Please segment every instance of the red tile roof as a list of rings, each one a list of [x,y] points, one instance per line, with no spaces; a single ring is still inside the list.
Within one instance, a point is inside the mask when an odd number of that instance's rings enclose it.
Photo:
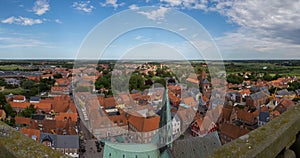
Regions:
[[[159,128],[160,116],[156,116],[145,118],[146,117],[141,117],[133,115],[130,115],[128,119],[129,124],[130,124],[136,128],[138,132],[147,132],[155,130]]]
[[[29,138],[36,137],[36,141],[39,142],[40,140],[40,130],[34,129],[22,128],[21,131],[22,133],[28,135]]]
[[[21,95],[14,95],[13,98],[13,100],[25,100],[25,96]]]
[[[51,107],[51,103],[43,103],[39,102],[41,103],[31,103],[33,104],[35,108],[42,110],[46,112],[49,112],[50,111],[52,106]]]
[[[9,104],[10,104],[12,108],[24,109],[30,105],[30,103],[28,102],[9,102]]]
[[[193,97],[186,97],[188,98],[183,98],[183,103],[185,104],[193,107],[196,106],[197,103],[196,102]]]
[[[221,133],[226,135],[234,139],[246,134],[250,131],[246,129],[235,125],[224,123],[226,124],[222,124],[220,127],[220,129]]]
[[[71,119],[73,122],[77,122],[78,117],[77,113],[61,113],[63,112],[60,113],[56,115],[55,116],[55,120],[60,121],[62,121],[66,119],[71,118]]]
[[[22,117],[16,116],[15,119],[15,123],[17,124],[19,124],[24,125],[22,124],[30,125],[30,123],[31,119],[29,118]]]

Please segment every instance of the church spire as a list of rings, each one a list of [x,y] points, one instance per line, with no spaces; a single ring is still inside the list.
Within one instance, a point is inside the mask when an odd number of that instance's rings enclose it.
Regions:
[[[160,120],[160,132],[159,139],[160,143],[164,144],[168,144],[168,147],[171,147],[172,135],[172,125],[171,112],[171,108],[168,93],[168,86],[166,81],[166,87],[163,98],[164,104],[162,107],[161,111]]]

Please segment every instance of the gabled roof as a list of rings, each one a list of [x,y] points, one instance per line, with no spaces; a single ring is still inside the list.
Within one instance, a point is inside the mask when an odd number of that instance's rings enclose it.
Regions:
[[[74,148],[78,149],[79,147],[79,139],[78,135],[61,135],[45,133],[41,133],[41,143],[43,140],[50,139],[50,141],[52,141],[54,149],[55,148]]]
[[[147,118],[134,115],[130,115],[128,119],[129,124],[133,125],[137,130],[137,131],[142,132],[149,132],[155,130],[159,128],[160,116],[156,115],[158,116],[149,117]]]
[[[221,143],[217,132],[213,132],[208,134],[203,137],[195,137],[184,139],[178,139],[173,142],[172,150],[171,152],[173,157],[176,158],[196,158],[207,157],[214,152],[215,149],[220,147],[221,145]]]
[[[198,104],[197,103],[194,99],[193,97],[186,97],[188,98],[183,98],[183,103],[190,106],[194,107]]]
[[[44,120],[45,119],[45,115],[35,114],[33,114],[32,117],[33,120]]]
[[[269,122],[270,120],[270,113],[268,112],[260,112],[259,115],[259,121],[265,122]]]
[[[260,91],[258,92],[257,92],[253,94],[250,95],[251,98],[255,100],[258,99],[265,98],[263,97],[268,97],[269,93],[270,95],[269,91]]]
[[[248,130],[235,125],[224,123],[226,124],[222,124],[219,129],[220,129],[220,132],[234,139],[246,134],[250,131]]]
[[[21,95],[14,95],[13,98],[13,100],[25,100],[26,99],[25,96]]]
[[[77,113],[64,113],[62,112],[56,115],[55,116],[55,120],[62,121],[66,119],[71,118],[71,119],[73,122],[77,122],[78,117]]]
[[[30,96],[30,101],[40,101],[40,97],[36,96],[32,96],[31,98]]]
[[[79,139],[78,135],[57,135],[57,142],[56,147],[59,148],[79,148]]]
[[[201,81],[201,84],[210,84],[210,82],[206,79],[205,79]]]
[[[22,124],[30,125],[30,123],[31,119],[29,118],[22,117],[16,116],[15,119],[15,123],[17,124],[21,124],[24,125]]]
[[[35,108],[40,109],[45,111],[49,111],[50,110],[52,106],[51,107],[51,103],[43,103],[39,102],[41,103],[31,103],[33,104]]]
[[[13,109],[14,108],[24,109],[30,105],[30,103],[28,102],[9,102],[9,103]]]
[[[35,140],[39,142],[40,140],[40,130],[33,129],[23,128],[22,127],[21,131],[24,135],[25,134],[30,138],[34,138]]]

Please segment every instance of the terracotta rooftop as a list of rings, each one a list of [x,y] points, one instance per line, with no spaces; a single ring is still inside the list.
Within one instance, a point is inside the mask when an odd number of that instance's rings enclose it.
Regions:
[[[35,139],[38,143],[40,140],[40,130],[34,129],[23,128],[22,127],[21,132],[26,135],[30,138]]]
[[[71,118],[71,119],[73,122],[77,122],[78,117],[77,113],[64,113],[62,112],[56,115],[55,116],[55,120],[60,121],[62,121],[66,119]]]
[[[15,119],[15,123],[17,124],[19,124],[24,125],[22,124],[30,125],[30,123],[31,119],[29,118],[22,117],[16,116]]]
[[[183,98],[183,103],[190,106],[195,107],[197,104],[193,97],[186,97],[188,98]]]
[[[10,104],[12,108],[24,109],[30,105],[30,103],[28,102],[9,102],[9,104]]]
[[[242,109],[238,109],[237,112],[237,118],[244,121],[251,123],[254,123],[255,121],[255,119],[258,114],[256,116],[256,113],[254,114],[255,113],[251,113],[243,109],[241,110]],[[257,112],[259,111],[257,110],[256,110]]]
[[[21,95],[14,95],[13,98],[13,100],[25,100],[26,99],[25,96]]]
[[[246,134],[250,131],[248,130],[235,125],[224,123],[226,124],[222,124],[220,127],[220,132],[234,139]]]
[[[159,128],[160,116],[148,117],[148,118],[136,116],[134,115],[130,115],[128,119],[129,124],[130,124],[136,128],[138,132],[149,132],[155,130]]]

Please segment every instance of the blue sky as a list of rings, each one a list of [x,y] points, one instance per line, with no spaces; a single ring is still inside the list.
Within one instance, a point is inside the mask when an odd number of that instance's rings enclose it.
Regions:
[[[162,20],[168,18],[168,13],[174,9],[184,13],[193,18],[203,26],[211,36],[218,48],[223,59],[300,59],[300,2],[297,0],[291,0],[285,1],[275,0],[271,2],[259,0],[251,0],[247,1],[231,0],[212,1],[202,0],[142,0],[132,1],[110,0],[85,1],[69,0],[13,0],[9,1],[5,0],[0,0],[0,59],[23,59],[34,58],[38,59],[59,58],[76,58],[79,48],[90,31],[105,19],[108,19],[115,14],[128,9],[142,15],[146,19],[156,21]],[[105,58],[118,58],[127,51],[138,45],[154,42],[159,43],[163,43],[179,50],[189,59],[201,58],[189,44],[179,35],[160,29],[152,29],[146,28],[128,32],[114,40],[105,52]],[[156,6],[151,10],[145,11],[141,9],[145,6]],[[119,23],[112,27],[121,27]],[[110,31],[109,27],[101,31]],[[128,15],[128,21],[133,21]],[[180,18],[177,25],[180,26]]]

